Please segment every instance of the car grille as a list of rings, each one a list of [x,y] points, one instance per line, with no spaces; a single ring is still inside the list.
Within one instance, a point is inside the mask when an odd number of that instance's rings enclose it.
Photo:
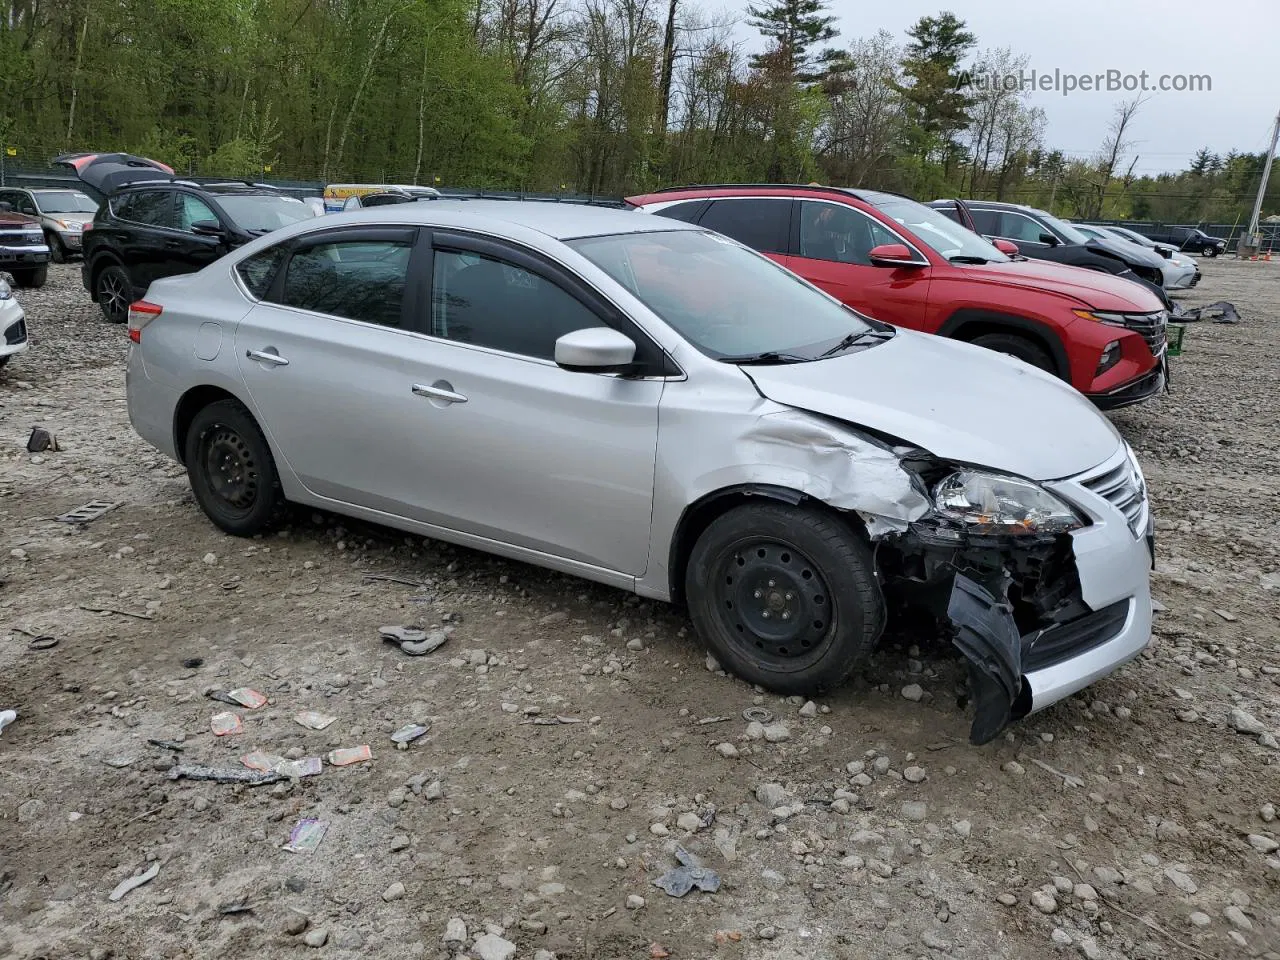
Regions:
[[[0,245],[7,246],[40,245],[45,241],[42,233],[23,231],[6,231],[0,230]]]
[[[27,340],[27,333],[25,320],[21,320],[6,329],[4,333],[4,341],[6,345],[15,345],[23,343]]]
[[[1076,478],[1078,483],[1109,502],[1123,514],[1132,533],[1136,538],[1145,535],[1149,512],[1145,483],[1138,467],[1127,449],[1120,456],[1110,461],[1102,467]]]
[[[1132,330],[1140,334],[1146,342],[1153,356],[1158,358],[1164,350],[1166,345],[1166,332],[1168,317],[1166,312],[1162,311],[1155,314],[1125,314],[1124,328]]]

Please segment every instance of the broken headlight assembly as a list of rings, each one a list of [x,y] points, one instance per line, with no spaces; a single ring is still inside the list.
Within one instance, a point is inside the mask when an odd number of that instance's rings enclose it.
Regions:
[[[931,491],[935,506],[935,516],[969,533],[994,536],[1025,535],[1058,535],[1084,526],[1085,522],[1071,506],[1035,482],[972,469],[961,469],[935,482]]]

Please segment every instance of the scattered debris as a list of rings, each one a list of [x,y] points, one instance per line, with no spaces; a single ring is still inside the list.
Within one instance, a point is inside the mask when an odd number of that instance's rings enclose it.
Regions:
[[[1239,619],[1232,613],[1224,609],[1214,609],[1213,612],[1223,620],[1227,622],[1235,622]]]
[[[147,742],[152,745],[160,748],[176,752],[182,752],[185,748],[183,744],[176,741],[165,740],[152,738],[148,738]]]
[[[128,878],[117,885],[108,896],[108,901],[117,902],[130,892],[154,879],[160,871],[160,862],[155,862],[144,873]]]
[[[713,716],[699,719],[696,725],[706,725],[725,722],[731,719],[729,716]]]
[[[179,764],[169,770],[169,780],[186,779],[217,782],[227,784],[244,784],[250,786],[271,784],[283,779],[279,774],[246,769],[226,768],[215,768],[204,766]]]
[[[218,908],[218,913],[223,916],[234,915],[253,912],[253,906],[246,901],[239,901],[223,905]]]
[[[414,723],[410,723],[403,726],[391,734],[391,739],[394,744],[406,746],[411,742],[419,738],[427,733],[429,729],[429,725],[425,725]]]
[[[231,690],[227,695],[231,701],[248,709],[258,709],[267,703],[267,697],[251,688],[244,687]]]
[[[222,736],[238,734],[243,732],[243,724],[241,718],[236,714],[228,711],[215,714],[211,719],[211,731],[216,736]]]
[[[90,612],[123,616],[149,621],[154,619],[149,613],[145,614],[113,608],[92,606],[81,604],[78,609]]]
[[[46,451],[59,452],[61,449],[54,435],[46,429],[40,426],[34,426],[27,442],[27,450],[31,453],[41,453]]]
[[[541,725],[576,724],[584,722],[579,718],[557,715],[552,717],[547,717],[535,716],[521,721],[519,725],[528,725],[526,724]]]
[[[371,573],[364,573],[363,579],[371,581],[376,581],[396,583],[412,587],[416,589],[421,589],[427,585],[419,581],[399,576]]]
[[[209,689],[203,694],[209,699],[235,706],[243,706],[239,701],[231,697],[229,692],[222,691],[215,689]]]
[[[379,633],[382,640],[397,645],[402,652],[411,656],[421,656],[436,650],[446,642],[449,636],[449,630],[437,629],[428,632],[416,626],[392,626],[381,627]]]
[[[97,519],[118,505],[117,502],[98,500],[92,500],[56,518],[57,522],[70,523],[87,523]]]
[[[115,769],[124,769],[135,763],[138,758],[130,754],[123,754],[100,758],[102,763]]]
[[[327,832],[328,822],[316,819],[305,818],[298,821],[291,830],[289,841],[281,847],[284,851],[295,853],[312,853],[317,848]]]
[[[1171,322],[1179,323],[1194,322],[1207,319],[1214,323],[1231,324],[1240,322],[1240,317],[1233,304],[1225,301],[1218,301],[1208,305],[1192,308],[1185,308],[1179,303],[1174,303],[1170,316]]]
[[[675,855],[681,865],[668,871],[652,883],[672,897],[681,898],[695,887],[710,894],[718,891],[721,881],[719,875],[714,871],[703,866],[699,860],[682,846],[676,846]]]
[[[17,719],[17,712],[11,709],[0,711],[0,733],[6,727],[12,723]]]
[[[749,722],[757,722],[763,725],[767,725],[773,722],[774,716],[770,711],[762,707],[756,706],[746,708],[742,712],[742,717]]]
[[[323,730],[336,721],[336,717],[328,716],[312,711],[305,711],[298,714],[293,718],[295,722],[309,729],[316,730]]]
[[[322,760],[318,757],[307,757],[296,760],[282,760],[275,768],[275,772],[285,777],[292,778],[299,778],[317,775],[322,772]]]
[[[59,642],[58,638],[52,635],[39,635],[34,637],[29,642],[27,646],[28,650],[39,651],[54,648]]]
[[[187,669],[196,669],[203,665],[204,661],[202,657],[190,657],[192,658],[187,658],[182,661],[182,666]]]
[[[1073,788],[1084,786],[1084,780],[1073,775],[1064,773],[1058,770],[1046,763],[1036,758],[1031,758],[1030,762],[1034,764],[1049,773],[1062,779],[1065,786]]]
[[[240,762],[249,769],[267,773],[275,772],[278,766],[284,762],[284,758],[260,751],[254,751],[241,757]]]
[[[365,761],[372,759],[371,747],[367,744],[351,748],[341,748],[330,752],[327,757],[329,763],[334,766],[343,766]]]

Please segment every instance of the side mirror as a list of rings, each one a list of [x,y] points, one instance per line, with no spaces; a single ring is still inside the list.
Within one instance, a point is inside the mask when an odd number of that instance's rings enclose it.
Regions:
[[[894,244],[881,244],[871,249],[868,255],[872,265],[883,267],[918,267],[923,265],[914,258],[910,249],[903,244],[892,243]]]
[[[1059,245],[1059,240],[1053,233],[1043,232],[1039,236],[1039,242],[1052,247]]]
[[[993,245],[1002,253],[1011,257],[1019,255],[1019,249],[1016,243],[1006,239],[998,238],[993,241]]]
[[[588,373],[605,373],[622,372],[634,362],[636,345],[629,337],[611,328],[603,327],[592,327],[573,331],[558,338],[555,344],[554,359],[558,366],[570,371]]]
[[[218,238],[222,238],[225,234],[223,227],[217,220],[200,220],[192,222],[190,229],[194,233],[198,235]]]

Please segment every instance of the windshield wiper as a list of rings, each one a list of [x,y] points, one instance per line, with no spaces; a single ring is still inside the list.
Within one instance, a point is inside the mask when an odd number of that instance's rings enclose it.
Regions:
[[[817,359],[825,358],[844,351],[858,345],[868,345],[891,339],[895,332],[891,329],[879,331],[871,330],[851,333],[827,350],[818,355]]]
[[[974,255],[968,255],[958,254],[947,257],[948,261],[954,263],[979,265],[991,262],[986,258]]]
[[[809,362],[812,358],[775,351],[766,351],[761,353],[719,357],[719,362],[737,365],[766,364],[775,363],[779,364]]]

